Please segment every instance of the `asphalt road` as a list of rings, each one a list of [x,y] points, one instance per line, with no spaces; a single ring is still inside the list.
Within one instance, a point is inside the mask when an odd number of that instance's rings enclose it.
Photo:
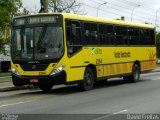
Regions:
[[[110,79],[106,84],[98,83],[93,90],[84,92],[80,92],[77,86],[63,86],[54,88],[51,92],[47,93],[43,92],[38,89],[22,90],[18,91],[2,92],[0,94],[0,113],[26,114],[84,114],[92,114],[92,117],[88,117],[95,120],[101,120],[112,117],[117,114],[136,113],[160,113],[160,72],[155,73],[151,73],[147,74],[141,76],[141,80],[137,83],[124,83],[122,79],[119,78],[115,79]],[[84,117],[87,118],[87,116]]]

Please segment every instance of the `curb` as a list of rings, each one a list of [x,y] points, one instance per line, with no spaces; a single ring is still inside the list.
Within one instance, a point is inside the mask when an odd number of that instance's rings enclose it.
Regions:
[[[3,87],[0,87],[0,92],[4,92],[13,91],[20,90],[33,89],[37,89],[38,87],[33,86],[35,87],[27,86],[16,86],[18,87],[12,86],[7,86]]]
[[[0,90],[0,92],[4,92],[16,90],[20,90],[27,89],[27,87],[25,86],[18,87],[12,86],[4,86],[6,87],[1,87]]]

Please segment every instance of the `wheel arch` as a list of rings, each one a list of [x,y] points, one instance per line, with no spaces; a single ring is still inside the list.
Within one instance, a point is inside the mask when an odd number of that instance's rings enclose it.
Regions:
[[[95,65],[91,64],[89,64],[89,66],[88,64],[86,68],[89,68],[93,71],[94,75],[94,79],[96,82],[97,78],[97,70]]]
[[[132,68],[132,70],[135,64],[139,65],[140,69],[140,73],[141,71],[141,65],[139,60],[136,60],[133,65]]]

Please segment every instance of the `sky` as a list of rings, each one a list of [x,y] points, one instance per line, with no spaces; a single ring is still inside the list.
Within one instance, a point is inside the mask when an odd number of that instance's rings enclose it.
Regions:
[[[155,23],[158,27],[159,25],[158,30],[160,26],[160,0],[76,0],[82,3],[82,10],[84,10],[87,15],[93,16],[97,16],[97,9],[98,11],[98,17],[109,18],[114,19],[119,18],[122,16],[124,16],[126,21],[131,21],[131,17],[133,22],[146,23],[154,24],[155,26]],[[23,6],[31,11],[39,10],[40,6],[40,0],[23,0]],[[157,14],[157,22],[156,19],[156,12]],[[99,6],[99,10],[98,8]],[[107,4],[104,4],[105,3]]]

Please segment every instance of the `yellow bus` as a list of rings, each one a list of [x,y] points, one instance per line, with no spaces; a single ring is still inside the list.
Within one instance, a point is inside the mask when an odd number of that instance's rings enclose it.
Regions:
[[[156,68],[156,58],[155,35],[155,27],[152,25],[129,22],[125,21],[108,19],[65,13],[58,13],[56,14],[41,14],[17,17],[13,21],[11,44],[11,67],[13,84],[16,86],[31,84],[39,86],[40,90],[49,91],[54,85],[63,84],[77,84],[84,90],[90,90],[97,81],[103,80],[114,77],[123,77],[124,81],[137,82],[140,78],[140,73],[150,71]]]

